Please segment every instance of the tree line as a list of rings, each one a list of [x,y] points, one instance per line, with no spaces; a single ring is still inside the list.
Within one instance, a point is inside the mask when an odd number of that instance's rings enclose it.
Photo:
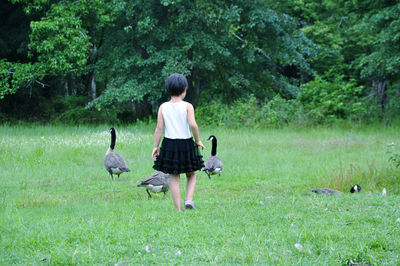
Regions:
[[[294,118],[299,111],[320,123],[331,119],[390,120],[398,117],[400,109],[400,4],[396,1],[373,0],[359,1],[333,0],[316,1],[306,0],[237,0],[227,1],[191,0],[11,0],[0,2],[0,119],[4,121],[25,120],[80,122],[132,121],[154,116],[158,104],[168,98],[163,87],[165,78],[176,71],[187,76],[189,82],[188,99],[204,114],[213,115],[210,106],[237,106],[247,102],[259,108],[269,107],[265,115],[285,111]],[[287,106],[293,106],[289,114]]]

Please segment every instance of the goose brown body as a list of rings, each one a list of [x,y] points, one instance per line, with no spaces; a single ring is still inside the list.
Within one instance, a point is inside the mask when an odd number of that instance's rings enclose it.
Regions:
[[[221,159],[216,155],[217,147],[217,141],[216,137],[212,135],[207,139],[212,141],[212,147],[211,156],[206,159],[205,166],[202,171],[205,171],[209,178],[211,178],[210,176],[212,175],[221,174],[221,173],[223,169],[223,164]]]
[[[162,192],[165,194],[168,191],[169,187],[169,174],[168,174],[158,171],[153,174],[142,181],[138,186],[139,187],[146,187],[146,190],[148,194],[148,197],[150,200],[151,196],[150,191],[157,193]]]
[[[127,168],[126,162],[122,155],[119,154],[114,152],[114,149],[116,140],[116,136],[115,129],[111,127],[110,131],[111,135],[111,142],[110,147],[107,151],[103,159],[103,163],[106,169],[109,173],[112,179],[114,174],[118,176],[119,177],[124,172],[129,172],[130,170],[131,169]]]
[[[342,193],[344,192],[336,190],[327,188],[322,188],[324,189],[314,189],[311,191],[317,194],[321,194],[334,195],[344,194]]]

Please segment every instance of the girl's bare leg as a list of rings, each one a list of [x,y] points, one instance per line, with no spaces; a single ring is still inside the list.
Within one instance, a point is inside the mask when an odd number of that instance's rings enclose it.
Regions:
[[[171,173],[170,178],[170,186],[172,198],[175,206],[178,211],[181,211],[180,194],[180,175],[172,175]]]
[[[194,172],[190,172],[192,173],[186,173],[187,179],[186,195],[186,199],[192,201],[196,184],[196,173]]]

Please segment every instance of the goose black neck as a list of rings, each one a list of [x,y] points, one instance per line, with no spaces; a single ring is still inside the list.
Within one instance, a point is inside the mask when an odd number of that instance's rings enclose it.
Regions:
[[[116,134],[114,129],[111,129],[111,142],[110,147],[113,151],[114,150],[116,139]]]
[[[217,151],[217,139],[214,137],[212,140],[212,148],[211,155],[214,156],[216,155]]]

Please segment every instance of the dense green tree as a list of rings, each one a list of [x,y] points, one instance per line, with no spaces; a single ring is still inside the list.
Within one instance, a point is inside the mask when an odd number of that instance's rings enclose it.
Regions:
[[[105,68],[111,68],[103,78],[109,85],[106,91],[89,105],[99,107],[131,100],[153,102],[165,96],[163,85],[165,78],[173,72],[180,72],[188,76],[190,87],[188,98],[196,105],[200,99],[207,101],[217,97],[226,103],[253,93],[260,98],[271,97],[278,92],[294,95],[298,83],[283,75],[285,66],[296,66],[300,69],[308,70],[307,57],[314,54],[314,46],[297,28],[296,19],[272,9],[267,1],[132,1],[125,7],[124,18],[111,30],[117,38],[107,40],[107,51],[113,50],[113,52],[105,54],[101,62]]]
[[[73,1],[49,0],[11,0],[0,4],[0,111],[13,112],[23,105],[28,109],[49,114],[62,113],[88,115],[88,110],[99,110],[108,114],[117,114],[120,119],[132,120],[152,115],[160,102],[166,99],[164,80],[172,72],[181,72],[189,78],[188,100],[197,105],[212,102],[230,104],[255,96],[259,103],[280,97],[279,104],[289,99],[305,110],[323,117],[348,118],[356,115],[388,112],[395,115],[400,108],[399,77],[400,48],[399,44],[400,20],[400,5],[397,1],[293,0],[286,1],[252,0],[211,1],[207,0],[135,0],[131,1],[113,0],[77,0]],[[370,105],[370,98],[375,98],[377,105]]]
[[[30,13],[34,11],[38,12],[44,10],[45,14],[40,21],[35,21],[31,23],[32,32],[30,35],[30,42],[29,46],[31,54],[37,56],[38,61],[45,69],[45,73],[51,75],[62,75],[66,83],[67,93],[68,95],[68,79],[72,76],[79,76],[84,74],[86,79],[85,83],[93,99],[96,98],[95,66],[98,60],[98,55],[97,50],[103,45],[105,28],[109,27],[116,18],[123,7],[121,1],[80,0],[72,2],[66,1],[24,1],[26,5],[25,12]]]
[[[392,90],[394,84],[400,80],[400,71],[399,67],[400,63],[400,4],[396,1],[371,1],[369,8],[358,25],[354,26],[369,37],[364,44],[368,49],[366,53],[355,59],[354,65],[360,72],[360,77],[372,83],[374,89],[378,104],[383,112],[385,112],[385,106],[387,102],[387,91],[389,86],[392,85]],[[360,5],[356,11],[366,7]],[[397,88],[398,93],[400,88]]]
[[[398,90],[395,85],[399,78],[399,69],[394,66],[399,65],[400,52],[399,47],[399,14],[400,10],[398,1],[339,1],[325,0],[320,3],[315,1],[307,0],[293,0],[286,3],[283,10],[299,18],[302,23],[302,29],[311,40],[318,44],[321,50],[318,56],[312,60],[311,65],[316,71],[317,79],[324,79],[332,83],[343,82],[356,83],[364,87],[363,92],[354,93],[354,97],[370,96],[375,95],[381,110],[384,111],[387,100],[387,90]],[[394,97],[391,101],[397,101]]]
[[[36,74],[27,56],[28,50],[29,19],[25,16],[21,5],[12,5],[11,3],[2,1],[0,4],[0,99],[4,98],[5,95],[15,93],[20,87],[29,86],[31,81],[35,80]]]
[[[30,19],[30,29],[26,35],[28,42],[26,51],[29,61],[24,64],[13,62],[12,56],[6,55],[7,60],[0,64],[0,75],[5,75],[0,90],[3,94],[14,93],[22,88],[29,86],[32,91],[32,85],[46,86],[52,90],[48,97],[53,97],[52,101],[61,94],[68,96],[90,95],[92,99],[97,96],[95,74],[98,57],[97,51],[104,41],[105,28],[112,24],[113,20],[117,18],[123,7],[122,1],[88,1],[84,0],[78,1],[36,1],[12,0],[15,5],[24,7],[25,15],[18,15]]]

